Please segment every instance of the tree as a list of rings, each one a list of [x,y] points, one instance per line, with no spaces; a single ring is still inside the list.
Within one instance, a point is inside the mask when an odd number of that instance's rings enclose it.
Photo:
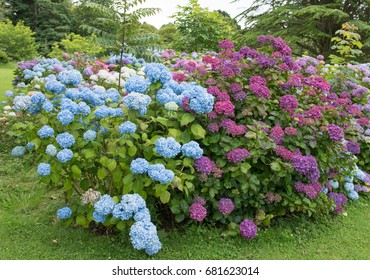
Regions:
[[[23,23],[19,22],[14,26],[11,21],[8,20],[4,22],[0,22],[0,48],[9,58],[17,61],[30,59],[34,58],[37,54],[37,46],[35,41],[34,34],[28,26],[23,25]]]
[[[192,51],[215,50],[217,47],[218,42],[224,39],[231,39],[237,29],[231,25],[227,18],[226,18],[218,12],[210,11],[206,8],[202,8],[198,2],[198,0],[190,0],[188,5],[184,6],[177,6],[178,10],[172,17],[175,19],[175,23],[178,33],[176,37],[176,41],[174,45],[177,49],[190,52]]]
[[[169,24],[162,25],[158,31],[157,34],[158,34],[160,39],[159,41],[160,45],[164,48],[171,48],[171,44],[175,41],[175,38],[177,30],[176,25],[172,23],[167,23]]]
[[[272,35],[282,37],[290,44],[298,55],[308,51],[311,55],[323,54],[327,56],[332,53],[331,46],[331,39],[344,22],[349,21],[356,24],[360,28],[359,32],[364,40],[364,48],[370,48],[370,0],[276,0],[272,1],[264,0],[255,0],[250,8],[241,13],[238,17],[246,20],[246,27],[239,37],[239,43],[244,44],[254,42],[256,37],[260,35]]]
[[[120,70],[122,66],[123,54],[125,52],[130,52],[137,56],[145,57],[146,53],[155,39],[159,39],[156,34],[147,34],[141,35],[137,34],[138,27],[140,26],[139,20],[147,16],[154,15],[161,10],[158,8],[139,8],[135,9],[138,5],[144,3],[146,0],[113,0],[112,5],[107,6],[94,2],[86,2],[85,6],[99,12],[99,17],[95,19],[98,22],[105,25],[110,25],[114,28],[119,28],[119,34],[115,33],[111,33],[96,26],[83,25],[82,28],[86,30],[90,33],[94,33],[101,38],[100,42],[105,44],[110,44],[114,46],[120,46]],[[119,79],[118,90],[120,90],[121,74],[121,70],[119,73]]]
[[[68,0],[38,0],[34,1],[26,0],[11,0],[7,1],[10,5],[12,12],[10,17],[14,24],[20,21],[24,21],[24,24],[28,26],[35,32],[36,40],[40,47],[39,51],[43,54],[47,54],[51,49],[53,43],[61,40],[64,36],[72,31],[72,22],[73,20],[71,10],[71,2]]]

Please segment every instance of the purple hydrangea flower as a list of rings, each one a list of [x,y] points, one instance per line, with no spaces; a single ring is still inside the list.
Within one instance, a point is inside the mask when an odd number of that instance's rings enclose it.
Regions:
[[[248,239],[252,239],[256,237],[257,233],[257,227],[252,221],[248,219],[244,219],[240,225],[240,232],[243,237]]]
[[[219,202],[218,203],[218,208],[220,212],[224,215],[227,215],[231,213],[234,209],[234,205],[231,199],[227,198],[221,198]]]

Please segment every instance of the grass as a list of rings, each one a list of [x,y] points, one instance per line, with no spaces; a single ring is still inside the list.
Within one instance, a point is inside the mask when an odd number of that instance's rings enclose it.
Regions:
[[[131,247],[127,233],[116,236],[96,235],[88,230],[77,227],[66,227],[63,223],[54,221],[56,209],[64,205],[61,191],[49,190],[38,183],[34,170],[24,172],[20,160],[11,158],[7,155],[0,154],[0,259],[183,259],[350,259],[370,259],[369,222],[370,218],[369,207],[370,197],[362,198],[355,203],[351,203],[346,209],[348,216],[333,216],[310,219],[306,217],[284,219],[274,222],[270,228],[260,231],[257,238],[250,241],[237,237],[222,239],[220,235],[220,230],[200,225],[195,225],[185,229],[179,229],[167,232],[160,232],[160,238],[163,244],[163,249],[153,257],[148,257],[144,252],[135,250]]]
[[[15,63],[1,64],[0,62],[0,101],[6,100],[5,99],[4,92],[12,88],[13,72],[15,65]]]

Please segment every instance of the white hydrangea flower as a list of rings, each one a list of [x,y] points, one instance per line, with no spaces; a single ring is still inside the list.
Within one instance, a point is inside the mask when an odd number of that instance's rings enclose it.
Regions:
[[[99,79],[100,78],[96,75],[92,75],[91,74],[90,79],[94,81],[98,81]]]

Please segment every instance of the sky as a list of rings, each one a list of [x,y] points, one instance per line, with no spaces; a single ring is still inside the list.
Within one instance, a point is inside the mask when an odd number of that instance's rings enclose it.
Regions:
[[[159,28],[163,25],[173,21],[174,20],[168,17],[172,15],[176,12],[177,5],[184,6],[188,4],[189,0],[147,0],[143,5],[137,7],[146,7],[161,8],[162,11],[154,16],[144,18],[142,21],[153,25],[157,28]],[[241,0],[234,3],[229,3],[233,0],[199,0],[200,5],[205,8],[209,8],[209,10],[223,10],[229,13],[233,18],[252,4],[253,0]]]

